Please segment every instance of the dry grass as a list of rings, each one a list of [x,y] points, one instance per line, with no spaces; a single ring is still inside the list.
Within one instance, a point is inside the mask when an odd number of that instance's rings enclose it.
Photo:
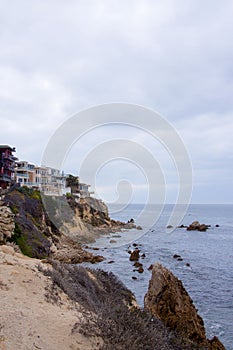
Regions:
[[[44,273],[50,276],[54,284],[59,287],[73,300],[79,303],[82,307],[89,315],[82,324],[75,324],[72,331],[73,333],[78,332],[88,337],[101,337],[104,343],[100,350],[185,350],[198,349],[189,343],[185,344],[185,340],[178,339],[173,333],[168,331],[162,323],[157,318],[153,317],[147,312],[133,306],[134,298],[133,294],[123,285],[113,273],[108,273],[101,270],[94,270],[52,262],[53,269],[44,271]],[[59,303],[59,298],[53,294],[56,288],[51,291],[50,301]]]

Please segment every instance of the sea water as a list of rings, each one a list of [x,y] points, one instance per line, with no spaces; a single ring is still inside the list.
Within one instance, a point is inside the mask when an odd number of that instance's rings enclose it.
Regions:
[[[182,280],[183,284],[189,293],[205,323],[208,338],[217,335],[228,350],[233,350],[233,205],[190,205],[181,223],[187,226],[195,220],[212,226],[205,232],[189,231],[177,227],[172,233],[166,233],[166,226],[172,210],[173,206],[166,204],[158,221],[150,227],[151,219],[157,210],[150,208],[138,221],[137,218],[143,207],[139,205],[130,205],[125,208],[117,210],[114,206],[110,207],[110,214],[114,219],[126,221],[132,218],[136,218],[136,224],[142,226],[143,231],[131,230],[127,232],[116,233],[100,238],[94,245],[100,248],[99,253],[107,259],[98,264],[99,268],[115,273],[126,286],[134,293],[139,304],[143,307],[144,296],[147,291],[151,272],[147,270],[152,263],[159,262],[171,270],[176,276]],[[129,249],[133,249],[132,242],[138,243],[141,253],[145,253],[145,258],[140,260],[144,267],[144,273],[140,274],[134,269],[133,262],[129,261]],[[180,255],[183,260],[179,261],[173,257],[174,253]],[[131,276],[136,276],[138,280],[133,280]],[[110,243],[113,239],[116,243]]]

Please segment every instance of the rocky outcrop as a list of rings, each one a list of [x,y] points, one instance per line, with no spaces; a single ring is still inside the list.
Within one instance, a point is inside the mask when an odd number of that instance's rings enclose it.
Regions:
[[[76,264],[80,263],[85,262],[95,263],[103,261],[105,259],[103,257],[99,255],[95,255],[83,249],[80,243],[74,241],[68,237],[62,235],[60,239],[59,238],[59,243],[56,244],[52,250],[50,254],[50,257],[61,262],[71,264]]]
[[[73,211],[74,215],[71,221],[75,220],[81,222],[84,226],[84,230],[95,232],[95,228],[103,230],[107,232],[121,231],[119,230],[123,229],[140,228],[136,226],[133,219],[132,219],[126,223],[114,220],[109,217],[108,209],[105,203],[101,200],[92,197],[80,198],[71,197],[67,199],[69,204]]]
[[[138,261],[140,257],[140,250],[138,249],[136,249],[130,253],[130,257],[129,260],[132,261]]]
[[[192,231],[195,230],[199,231],[204,232],[210,227],[210,225],[202,224],[199,223],[199,221],[195,221],[191,223],[187,228],[188,231]]]
[[[0,206],[0,244],[5,244],[8,239],[11,238],[12,234],[14,233],[15,225],[14,219],[14,215],[11,211],[9,207],[5,206]]]
[[[153,267],[152,272],[152,277],[149,283],[149,289],[144,299],[145,309],[149,311],[158,318],[169,328],[177,333],[181,337],[201,347],[205,347],[211,350],[221,350],[225,349],[221,342],[216,337],[211,340],[207,340],[203,320],[198,314],[192,300],[183,286],[182,282],[176,277],[166,268],[157,262]]]
[[[23,253],[24,254],[30,257],[41,259],[51,258],[68,263],[79,263],[84,261],[93,263],[104,260],[101,256],[96,256],[91,253],[85,251],[82,247],[80,243],[72,239],[73,232],[71,230],[70,237],[63,233],[52,223],[45,210],[39,193],[40,192],[25,188],[12,191],[6,195],[4,200],[14,213],[13,221],[15,226],[14,233],[10,240],[17,244]],[[81,231],[84,235],[85,231],[80,230],[85,226],[79,217],[80,221],[80,227],[76,221],[76,233]],[[8,207],[8,212],[11,212]]]

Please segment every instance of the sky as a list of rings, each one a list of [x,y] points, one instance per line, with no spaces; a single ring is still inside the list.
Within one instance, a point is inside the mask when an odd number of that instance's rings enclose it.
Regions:
[[[8,144],[16,147],[18,159],[40,164],[45,148],[55,131],[73,115],[93,106],[117,102],[135,104],[157,111],[179,134],[190,156],[193,172],[193,189],[191,202],[196,203],[233,203],[233,97],[233,20],[233,2],[229,0],[218,1],[182,0],[102,0],[96,1],[88,0],[6,1],[0,0],[0,144]],[[163,172],[165,178],[167,202],[173,202],[177,199],[178,179],[177,170],[166,149],[158,141],[152,140],[148,134],[129,126],[108,126],[91,130],[73,145],[64,162],[64,172],[80,173],[80,165],[90,151],[97,149],[99,144],[111,140],[124,139],[135,142],[153,153]],[[117,185],[121,182],[131,184],[133,202],[145,202],[148,178],[137,164],[121,159],[113,159],[96,170],[96,183],[92,185],[97,194],[105,200],[112,201],[117,199]]]

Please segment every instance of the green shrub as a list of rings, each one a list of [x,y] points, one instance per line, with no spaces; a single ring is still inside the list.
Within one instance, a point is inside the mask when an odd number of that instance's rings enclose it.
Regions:
[[[10,205],[10,208],[13,214],[18,214],[19,212],[19,210],[17,206],[16,205],[12,205],[11,207]]]
[[[18,245],[20,249],[23,254],[29,256],[29,257],[33,257],[32,250],[32,248],[28,245],[27,241],[27,237],[23,233],[18,223],[15,223],[15,226],[14,233],[10,239],[8,240],[12,242],[13,242]]]

